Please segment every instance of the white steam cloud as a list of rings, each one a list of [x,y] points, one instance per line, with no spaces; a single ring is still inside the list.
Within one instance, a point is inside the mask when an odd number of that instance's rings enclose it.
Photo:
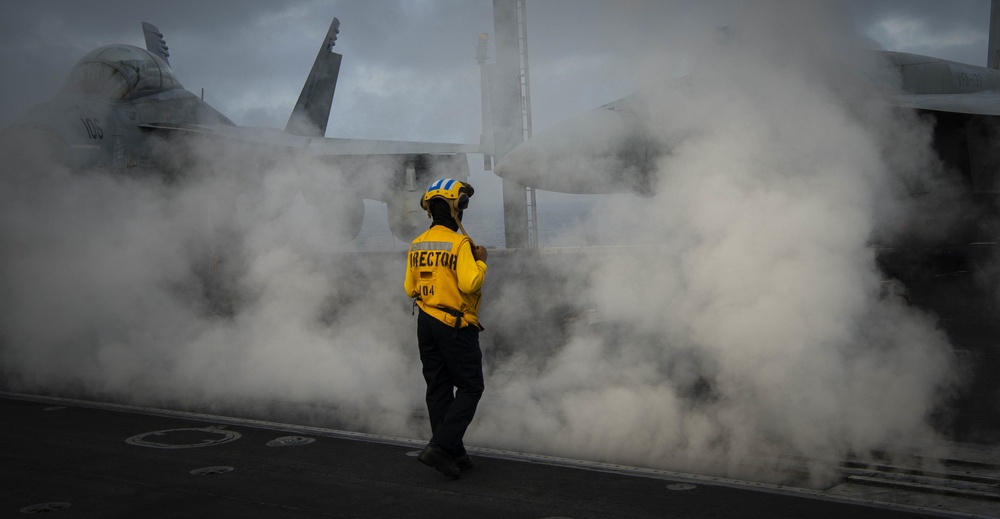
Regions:
[[[906,230],[906,221],[949,193],[929,144],[929,126],[878,105],[878,92],[864,78],[876,64],[871,54],[854,49],[827,2],[754,2],[726,34],[702,38],[697,70],[679,86],[654,77],[637,108],[650,135],[668,152],[658,161],[655,182],[660,194],[644,203],[618,198],[598,208],[584,230],[620,240],[629,225],[640,224],[641,231],[632,233],[637,249],[593,258],[578,272],[579,300],[590,302],[606,320],[621,324],[607,333],[585,327],[549,359],[523,351],[510,362],[519,369],[498,368],[485,409],[481,438],[513,447],[526,444],[563,455],[649,466],[773,478],[761,473],[765,460],[791,455],[829,461],[877,450],[931,449],[939,439],[929,419],[947,396],[955,376],[950,346],[932,317],[908,305],[899,288],[885,279],[875,264],[877,241]],[[933,185],[934,196],[912,199],[914,184]],[[494,305],[517,305],[525,293],[514,293]],[[817,465],[810,478],[817,485],[830,475]],[[643,69],[664,70],[653,57]]]
[[[851,35],[831,12],[835,2],[756,2],[734,24],[728,46],[713,35],[699,40],[698,67],[684,88],[643,90],[644,122],[652,138],[669,148],[654,173],[659,195],[643,201],[611,199],[584,226],[587,237],[621,240],[622,228],[637,223],[636,250],[581,258],[558,274],[542,265],[496,254],[483,297],[488,388],[466,443],[630,464],[774,480],[786,475],[769,472],[767,460],[792,455],[827,461],[876,450],[930,448],[938,438],[929,418],[955,380],[949,345],[932,318],[911,307],[875,266],[875,241],[897,233],[925,203],[909,199],[913,184],[940,185],[927,127],[878,107],[859,76],[865,56],[844,43]],[[171,185],[154,178],[125,178],[8,161],[0,181],[0,367],[6,389],[81,394],[129,402],[272,414],[288,403],[303,405],[314,423],[400,436],[428,437],[414,325],[402,288],[403,254],[360,254],[336,232],[337,220],[318,214],[331,198],[310,202],[299,192],[303,177],[331,166],[282,156],[261,165],[195,148],[195,168]],[[816,485],[827,479],[829,466],[818,463],[808,477]],[[604,323],[589,325],[579,309],[595,308]],[[661,70],[654,55],[643,70]]]
[[[198,157],[177,182],[165,184],[159,176],[121,177],[102,172],[72,172],[55,165],[9,163],[4,172],[2,223],[3,257],[1,361],[7,389],[79,394],[124,401],[264,413],[257,406],[307,402],[336,411],[335,424],[402,435],[416,435],[406,424],[420,400],[419,378],[404,347],[410,334],[401,288],[402,260],[388,280],[380,264],[355,251],[337,228],[346,218],[329,218],[330,210],[304,200],[309,175],[321,175],[331,166],[286,155],[252,163],[236,154],[221,157],[219,148],[186,150]],[[320,202],[333,205],[340,200],[330,193]]]

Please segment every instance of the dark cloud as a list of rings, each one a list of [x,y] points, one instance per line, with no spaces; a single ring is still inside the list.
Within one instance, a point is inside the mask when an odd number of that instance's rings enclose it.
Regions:
[[[871,1],[857,1],[856,19],[861,30],[877,40],[887,49],[937,56],[946,59],[977,65],[985,64],[989,22],[990,2],[985,0],[961,2],[938,2],[931,0],[909,1],[875,0]]]
[[[62,82],[70,66],[91,47],[116,42],[142,45],[141,21],[153,22],[163,31],[172,53],[172,67],[188,89],[197,93],[204,87],[207,100],[239,123],[282,127],[330,20],[336,15],[343,23],[338,49],[346,56],[329,134],[387,138],[479,140],[478,70],[473,57],[478,33],[492,33],[492,2],[378,0],[371,2],[329,2],[298,0],[278,3],[254,0],[234,4],[183,0],[174,3],[112,0],[83,4],[66,0],[48,2],[4,3],[0,8],[0,64],[5,71],[0,86],[6,100],[0,110],[0,125],[6,126],[30,104],[50,97]],[[530,2],[527,9],[536,125],[545,125],[631,92],[639,66],[631,59],[660,46],[670,52],[684,52],[691,33],[729,24],[742,3],[731,0],[700,2],[653,2],[638,0],[611,3],[592,0],[581,2]],[[883,45],[905,41],[904,51],[921,52],[974,63],[984,61],[989,2],[982,0],[954,4],[931,1],[878,0],[857,2],[852,7],[858,29]],[[887,31],[893,20],[920,25],[924,39],[900,39]]]

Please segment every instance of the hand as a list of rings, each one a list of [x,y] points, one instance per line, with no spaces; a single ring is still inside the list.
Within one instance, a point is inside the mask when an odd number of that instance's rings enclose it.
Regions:
[[[486,248],[482,246],[477,246],[473,251],[474,258],[479,261],[487,262],[488,253]]]

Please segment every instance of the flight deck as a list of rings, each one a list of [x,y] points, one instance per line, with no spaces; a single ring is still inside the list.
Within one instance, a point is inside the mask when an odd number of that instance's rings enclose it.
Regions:
[[[844,464],[842,482],[827,489],[805,489],[471,447],[477,466],[454,481],[419,463],[415,456],[423,441],[272,422],[4,392],[0,397],[0,416],[4,417],[0,517],[43,513],[57,517],[263,517],[272,518],[351,517],[606,518],[610,517],[821,518],[1000,517],[1000,455],[989,447],[966,445],[952,450],[968,459],[944,463],[965,480],[891,472],[891,468]]]

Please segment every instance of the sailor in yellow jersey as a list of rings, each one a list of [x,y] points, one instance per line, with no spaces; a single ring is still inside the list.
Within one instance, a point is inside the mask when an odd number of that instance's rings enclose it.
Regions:
[[[421,206],[432,220],[431,227],[412,242],[409,249],[404,287],[419,309],[417,324],[417,336],[424,377],[427,385],[426,400],[433,437],[418,457],[420,461],[454,479],[474,466],[464,447],[463,437],[475,414],[484,386],[479,333],[483,329],[478,320],[481,289],[487,269],[487,252],[485,248],[475,246],[461,226],[461,218],[474,191],[470,184],[451,179],[440,179],[431,184],[422,197]]]

